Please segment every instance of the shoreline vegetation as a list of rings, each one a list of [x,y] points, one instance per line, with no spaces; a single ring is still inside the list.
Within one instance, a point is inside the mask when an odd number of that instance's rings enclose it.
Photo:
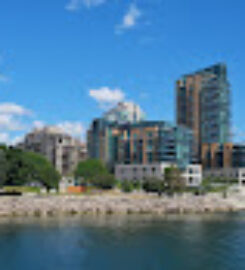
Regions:
[[[72,177],[72,187],[84,187],[85,192],[74,195],[68,195],[67,187],[70,187],[70,183],[64,190],[64,195],[60,188],[63,183],[60,175],[48,160],[37,154],[30,152],[24,152],[18,149],[10,148],[3,146],[0,149],[0,184],[1,190],[0,195],[0,217],[5,216],[35,216],[39,217],[66,215],[80,215],[87,214],[100,215],[133,214],[151,214],[161,216],[168,214],[227,212],[234,211],[245,210],[245,196],[241,188],[233,191],[234,182],[218,180],[214,183],[214,179],[207,179],[203,180],[202,185],[194,190],[188,190],[184,182],[179,169],[174,167],[165,168],[163,179],[149,178],[142,181],[133,181],[124,180],[119,182],[100,160],[87,160],[79,163]]]
[[[101,215],[132,214],[149,214],[163,216],[166,214],[194,214],[226,212],[235,212],[245,210],[245,197],[242,191],[231,193],[224,197],[222,193],[216,193],[197,196],[189,193],[180,194],[170,197],[166,195],[158,196],[155,194],[148,194],[141,192],[136,192],[128,194],[114,191],[115,192],[103,192],[99,194],[90,195],[86,194],[82,195],[40,195],[27,193],[20,197],[0,196],[0,217],[27,216],[45,217],[49,216],[76,215],[82,215],[86,214]]]

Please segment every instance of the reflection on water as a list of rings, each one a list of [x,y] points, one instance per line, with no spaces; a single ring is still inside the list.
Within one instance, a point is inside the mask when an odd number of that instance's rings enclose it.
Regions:
[[[40,219],[36,218],[30,219],[0,219],[0,270],[30,269],[41,270],[84,269],[88,270],[92,269],[157,269],[161,270],[166,269],[195,269],[199,270],[208,269],[222,270],[227,269],[245,269],[245,257],[244,253],[245,239],[245,213],[235,214],[191,215],[186,216],[170,215],[162,218],[150,216],[128,216],[124,215],[114,216],[92,216]]]

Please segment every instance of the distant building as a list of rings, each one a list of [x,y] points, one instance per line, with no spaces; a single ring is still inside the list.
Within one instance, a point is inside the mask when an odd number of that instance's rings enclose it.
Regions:
[[[132,102],[120,102],[113,108],[104,114],[103,118],[108,122],[116,122],[121,124],[128,123],[135,123],[141,121],[145,119],[145,115],[143,111],[142,111],[140,107]]]
[[[222,144],[230,141],[230,86],[227,77],[227,67],[223,64],[218,64],[184,76],[179,80],[177,81],[176,88],[176,99],[177,107],[176,118],[178,125],[183,125],[189,128],[193,131],[194,139],[194,150],[195,158],[198,162],[201,157],[201,149],[203,143],[215,143]]]
[[[86,159],[87,155],[86,145],[81,143],[80,141],[63,132],[62,130],[54,126],[50,126],[39,129],[35,129],[30,133],[26,135],[23,142],[19,144],[19,147],[26,151],[30,151],[41,154],[47,158],[62,175],[67,175],[71,174],[74,170],[78,162]]]
[[[88,132],[88,136],[87,140],[88,146],[88,156],[91,158],[100,159],[110,168],[114,168],[115,164],[149,164],[163,162],[167,162],[176,163],[181,168],[185,168],[191,161],[192,134],[190,130],[184,127],[177,127],[163,121],[143,121],[136,123],[119,124],[117,123],[110,123],[103,119],[95,119],[92,124]]]

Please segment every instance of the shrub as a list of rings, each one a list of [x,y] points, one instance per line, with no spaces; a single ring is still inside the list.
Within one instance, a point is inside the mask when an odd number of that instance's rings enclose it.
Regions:
[[[138,180],[134,180],[133,183],[133,188],[137,190],[140,190],[142,186],[141,183],[142,182]]]
[[[96,176],[88,182],[98,188],[105,189],[111,189],[116,185],[116,181],[113,175],[109,174],[110,173],[107,173],[99,175]]]
[[[154,192],[161,193],[163,192],[165,188],[164,187],[164,182],[161,180],[154,178],[150,178],[145,180],[144,181],[142,187],[144,191],[149,192]]]
[[[121,183],[121,187],[122,191],[128,193],[133,191],[134,187],[133,183],[131,181],[127,180],[123,180]]]

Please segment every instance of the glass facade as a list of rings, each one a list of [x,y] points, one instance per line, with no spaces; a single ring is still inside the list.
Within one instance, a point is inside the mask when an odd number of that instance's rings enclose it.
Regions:
[[[192,130],[194,138],[193,143],[193,149],[194,153],[193,160],[199,162],[201,159],[201,147],[203,143],[217,143],[222,144],[230,141],[230,86],[227,77],[227,70],[225,64],[218,64],[208,68],[200,70],[194,73],[183,76],[177,83],[177,90],[176,96],[177,106],[177,124],[186,126]]]
[[[202,143],[225,143],[230,141],[230,95],[229,84],[226,77],[226,67],[223,65],[218,65],[204,71],[206,77],[202,83],[202,90],[200,94],[201,98],[201,139]]]
[[[190,130],[184,127],[177,127],[162,121],[144,121],[137,123],[120,124],[116,123],[109,123],[105,121],[97,119],[91,126],[91,128],[88,133],[88,147],[89,157],[102,159],[112,169],[116,163],[123,164],[141,164],[165,162],[177,163],[180,168],[184,168],[191,162],[192,146],[192,134]]]

